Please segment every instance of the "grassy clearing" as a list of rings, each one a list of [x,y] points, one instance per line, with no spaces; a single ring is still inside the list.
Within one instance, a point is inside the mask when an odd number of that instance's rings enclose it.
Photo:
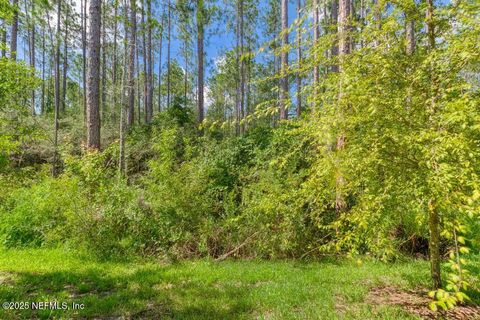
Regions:
[[[369,261],[361,263],[349,260],[328,260],[313,263],[258,261],[228,261],[219,263],[202,260],[169,265],[151,262],[100,262],[84,256],[59,250],[36,250],[0,251],[0,301],[54,301],[67,302],[68,306],[73,302],[85,304],[84,310],[0,310],[0,319],[9,319],[95,317],[100,318],[122,316],[135,319],[308,319],[414,319],[399,308],[390,306],[376,306],[362,302],[371,288],[381,285],[394,285],[406,288],[427,286],[428,276],[428,263],[424,261],[414,261],[391,264]]]

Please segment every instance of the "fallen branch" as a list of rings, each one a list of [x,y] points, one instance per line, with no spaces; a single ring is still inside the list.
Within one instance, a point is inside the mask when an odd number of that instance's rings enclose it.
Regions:
[[[253,238],[258,234],[258,231],[251,235],[242,243],[238,246],[226,253],[215,259],[215,261],[220,261],[224,260],[234,253],[241,249],[243,247]]]

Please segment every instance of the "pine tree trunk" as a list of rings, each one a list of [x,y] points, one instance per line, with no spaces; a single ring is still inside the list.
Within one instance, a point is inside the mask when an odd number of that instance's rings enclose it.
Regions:
[[[138,38],[136,44],[137,44],[135,52],[136,56],[136,64],[137,68],[136,69],[136,74],[137,100],[137,112],[138,116],[137,120],[139,125],[141,124],[141,99],[140,80],[140,66],[139,51],[139,47]]]
[[[188,44],[186,39],[184,45],[185,55],[185,65],[184,84],[184,102],[186,105],[187,101],[188,85],[189,68],[188,67]]]
[[[342,71],[342,64],[346,55],[350,53],[351,46],[349,34],[351,13],[350,11],[351,7],[350,0],[340,0],[339,3],[338,35],[339,39],[339,51],[340,71]],[[336,185],[336,195],[335,206],[337,214],[338,214],[346,209],[346,204],[342,189],[345,183],[342,172],[337,172]],[[337,115],[340,119],[342,116],[342,110],[343,88],[342,79],[340,78],[338,103],[339,105]],[[337,138],[336,149],[341,151],[344,147],[345,141],[345,135],[341,132]]]
[[[119,178],[123,177],[126,173],[125,156],[125,149],[126,121],[126,115],[128,114],[129,104],[127,97],[129,93],[129,87],[127,86],[130,69],[128,71],[126,67],[122,67],[121,88],[121,93],[122,91],[121,100],[120,117],[119,140]],[[130,38],[128,33],[129,29],[124,27],[125,34],[124,33],[125,42],[124,40],[123,65],[125,66],[129,65],[130,56],[129,55],[130,45],[128,42]],[[128,24],[129,19],[128,12],[128,0],[124,0],[124,26]]]
[[[45,26],[43,26],[42,29],[42,84],[41,93],[42,91],[41,98],[41,107],[40,112],[42,115],[45,111],[45,96],[46,92],[45,83],[45,73],[46,53],[46,41],[45,36],[46,38],[45,30]]]
[[[130,23],[129,42],[129,46],[128,83],[128,98],[127,127],[131,127],[134,122],[135,93],[135,62],[136,40],[135,36],[136,32],[136,4],[135,0],[130,0]]]
[[[17,56],[17,43],[18,23],[18,11],[19,9],[18,4],[18,0],[13,0],[12,5],[15,9],[12,22],[11,35],[11,44],[10,48],[11,52],[10,55],[11,59],[15,61]]]
[[[100,65],[101,33],[101,20],[102,0],[90,0],[89,13],[90,21],[89,25],[88,54],[87,105],[87,147],[90,149],[96,150],[100,149]]]
[[[413,20],[407,17],[406,26],[406,51],[407,55],[411,55],[414,53],[415,49],[415,39],[414,22]]]
[[[142,8],[141,12],[142,26],[142,43],[143,55],[142,53],[143,61],[143,95],[144,109],[144,113],[145,123],[149,123],[151,120],[151,115],[149,119],[148,109],[147,111],[148,89],[148,78],[147,73],[148,65],[147,67],[148,62],[146,54],[147,49],[146,46],[146,32],[145,9],[145,2],[146,1],[142,0]]]
[[[296,74],[296,84],[297,88],[296,92],[297,100],[297,107],[296,109],[297,113],[297,117],[300,117],[301,113],[302,101],[301,93],[302,83],[300,71],[302,63],[302,55],[301,40],[302,38],[301,29],[299,26],[297,33],[297,55],[298,69],[299,69]],[[301,15],[301,0],[297,0],[296,5],[297,15],[297,19],[298,23],[300,23]]]
[[[33,71],[33,75],[35,75],[36,54],[35,49],[36,31],[35,10],[35,3],[33,0],[31,3],[32,18],[31,33],[30,55],[30,65]],[[36,97],[36,93],[35,89],[33,89],[31,95],[32,115],[33,115],[37,114],[35,109],[36,103],[35,99]]]
[[[164,13],[162,13],[161,24],[162,30],[160,35],[159,44],[158,73],[158,98],[157,96],[158,102],[158,112],[162,112],[162,103],[161,99],[162,95],[161,89],[162,90],[161,86],[162,70],[162,47],[164,28],[163,29],[164,23]]]
[[[151,22],[152,17],[151,0],[147,0],[147,49],[146,51],[148,67],[147,74],[147,92],[146,111],[148,115],[148,119],[147,123],[151,122],[153,115],[153,76],[152,41],[152,20]]]
[[[117,67],[117,49],[118,27],[118,0],[114,0],[114,33],[113,37],[112,68],[112,84],[113,88],[111,92],[112,92],[112,98],[110,101],[114,103],[111,107],[111,112],[112,120],[115,124],[116,120],[116,116],[117,96],[117,72],[118,74]]]
[[[331,22],[333,26],[333,32],[337,34],[338,37],[338,2],[340,0],[332,0],[331,18]],[[331,51],[331,57],[335,57],[339,55],[338,42],[338,38],[337,39],[332,46]],[[335,64],[331,66],[331,72],[338,72],[339,70],[338,66],[339,65]]]
[[[240,2],[240,42],[241,64],[241,93],[241,118],[244,119],[246,112],[245,98],[246,90],[246,70],[245,56],[244,58],[245,52],[244,48],[245,44],[245,39],[244,26],[244,1],[242,0]],[[245,124],[240,127],[243,134],[245,131]]]
[[[319,40],[320,35],[319,32],[319,0],[313,0],[313,26],[314,30],[313,31],[314,45],[317,45]],[[319,76],[318,55],[319,54],[315,53],[314,60],[314,69],[313,73],[314,85],[315,87],[319,85]],[[316,89],[315,92],[317,91]]]
[[[240,46],[240,2],[243,0],[237,0],[236,11],[237,11],[236,18],[236,28],[235,32],[236,36],[236,45],[235,49],[236,59],[236,66],[237,72],[235,80],[236,89],[235,104],[235,132],[237,136],[240,134],[241,106],[241,65],[240,61],[241,57]]]
[[[171,71],[171,5],[170,0],[168,2],[168,27],[167,58],[167,108],[170,107],[170,95],[171,85],[170,81]]]
[[[86,50],[86,33],[87,11],[87,0],[81,0],[81,6],[82,34],[82,71],[83,93],[83,103],[84,121],[84,125],[86,129],[87,123],[87,108],[86,85],[86,69],[87,65]]]
[[[106,29],[106,7],[107,1],[103,2],[101,16],[102,14],[101,40],[101,54],[102,58],[101,65],[102,69],[101,82],[101,106],[100,108],[102,116],[102,119],[104,119],[107,113],[106,92],[107,68],[107,52]]]
[[[68,58],[68,24],[67,22],[69,18],[69,13],[68,4],[66,4],[65,20],[65,24],[64,29],[65,27],[64,39],[64,43],[63,64],[63,74],[62,81],[63,79],[62,88],[61,110],[61,111],[65,113],[66,105],[67,82]]]
[[[281,0],[281,15],[282,29],[282,33],[281,40],[282,38],[281,59],[281,69],[280,108],[280,119],[288,119],[288,114],[287,103],[289,86],[288,81],[288,52],[287,47],[289,43],[288,38],[288,0]]]
[[[429,233],[430,237],[429,242],[429,251],[431,267],[431,275],[434,289],[439,289],[441,286],[441,271],[440,264],[441,260],[440,255],[440,221],[438,211],[434,200],[430,199],[428,204],[429,208]],[[435,41],[434,5],[433,4],[433,0],[427,0],[427,10],[426,17],[427,33],[429,48],[430,53],[434,51],[436,46]],[[429,109],[430,116],[430,120],[432,119],[436,111],[436,102],[438,94],[438,84],[435,61],[432,59],[430,68],[431,72],[431,89],[430,110]],[[434,159],[432,167],[432,171],[436,172],[438,169],[438,165]],[[435,147],[433,147],[433,157],[435,160]]]
[[[57,0],[57,28],[55,44],[55,85],[54,110],[54,154],[52,172],[52,176],[57,176],[58,172],[58,138],[59,122],[58,120],[60,108],[60,49],[61,15],[61,0]]]
[[[204,13],[204,4],[203,0],[197,0],[197,43],[198,65],[198,82],[197,103],[198,119],[198,123],[202,123],[204,119]]]

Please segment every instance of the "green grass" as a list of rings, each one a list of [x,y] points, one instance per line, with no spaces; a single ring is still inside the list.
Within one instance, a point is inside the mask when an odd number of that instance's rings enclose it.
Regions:
[[[227,261],[219,263],[203,260],[171,264],[140,261],[132,262],[103,262],[73,253],[60,250],[31,250],[0,250],[0,301],[54,301],[84,303],[84,310],[6,310],[0,310],[0,319],[11,319],[93,317],[102,318],[123,316],[128,319],[344,319],[415,319],[398,308],[391,306],[375,306],[366,304],[362,301],[371,288],[385,283],[407,288],[424,287],[428,285],[428,263],[424,261],[413,261],[391,264],[365,260],[361,265],[352,260],[329,259],[324,261],[307,263],[290,261]]]

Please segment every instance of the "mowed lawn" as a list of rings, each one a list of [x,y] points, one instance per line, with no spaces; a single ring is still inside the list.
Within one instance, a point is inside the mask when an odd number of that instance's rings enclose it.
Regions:
[[[332,258],[317,262],[277,261],[228,261],[218,262],[203,260],[170,264],[150,261],[104,262],[71,252],[47,249],[29,250],[0,250],[0,302],[29,302],[50,301],[67,302],[68,310],[0,310],[0,319],[30,319],[34,318],[55,319],[85,318],[110,319],[416,319],[398,307],[365,302],[365,298],[372,288],[388,285],[409,289],[428,286],[429,264],[425,261],[413,261],[388,264],[368,260],[336,259]],[[85,305],[83,309],[72,310],[71,302]]]

